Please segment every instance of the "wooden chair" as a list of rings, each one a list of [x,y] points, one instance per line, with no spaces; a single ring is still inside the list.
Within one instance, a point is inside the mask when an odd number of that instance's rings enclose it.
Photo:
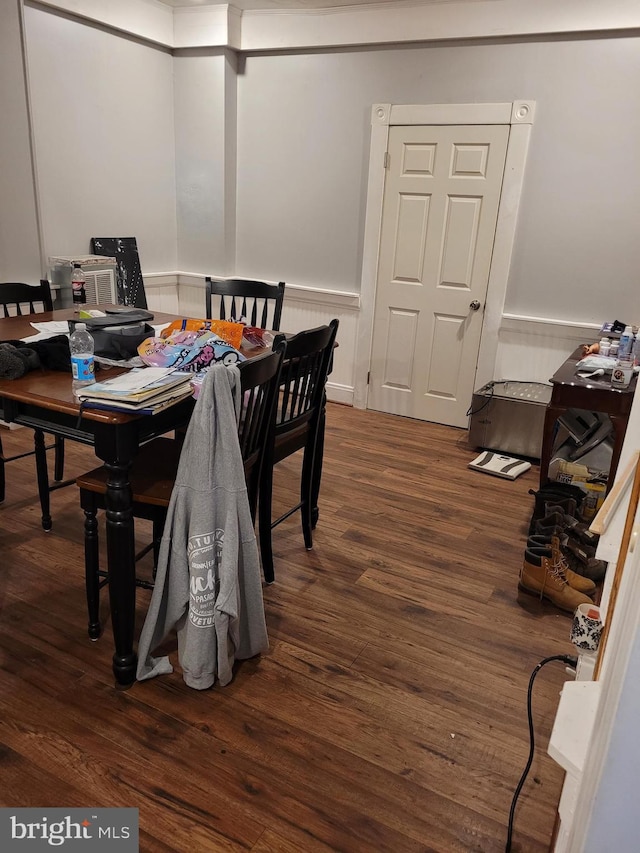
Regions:
[[[329,325],[301,332],[287,339],[286,355],[282,367],[273,430],[261,480],[259,504],[259,537],[264,576],[267,583],[274,582],[274,570],[271,533],[274,528],[300,509],[303,535],[307,551],[312,548],[312,531],[315,526],[313,512],[319,492],[323,444],[325,408],[325,385],[330,368],[339,321],[335,318]],[[272,501],[273,469],[276,464],[300,449],[304,449],[300,486],[300,501],[277,519],[272,521]],[[279,345],[282,336],[277,336],[273,346]]]
[[[261,281],[238,279],[214,279],[206,276],[206,319],[213,319],[212,306],[215,297],[217,308],[217,318],[223,320],[239,320],[246,317],[247,325],[279,331],[286,283],[271,284]]]
[[[44,530],[49,531],[52,526],[50,511],[50,492],[69,484],[74,481],[63,481],[64,457],[64,439],[58,436],[51,445],[45,445],[44,431],[37,429],[34,432],[34,450],[11,456],[5,456],[0,438],[0,504],[5,498],[6,481],[5,472],[5,464],[30,455],[35,455],[38,489]],[[43,311],[54,311],[49,281],[43,278],[38,286],[21,283],[0,283],[0,305],[3,309],[4,318],[14,315],[36,314]],[[54,466],[54,482],[50,483],[49,479],[46,450],[55,449]],[[27,305],[29,310],[24,310]]]
[[[239,366],[243,401],[238,430],[238,436],[244,468],[251,515],[255,522],[260,478],[272,422],[275,399],[286,344],[281,340],[274,350],[242,362]],[[151,520],[153,524],[153,543],[138,554],[137,558],[154,547],[154,566],[157,565],[159,546],[180,458],[181,442],[165,438],[156,438],[141,448],[130,473],[134,517]],[[97,639],[101,632],[99,617],[99,591],[108,581],[108,573],[99,569],[99,549],[97,511],[105,508],[107,474],[102,466],[78,478],[76,482],[80,489],[80,502],[85,514],[85,568],[86,590],[89,619],[88,632],[91,639]],[[136,585],[148,588],[153,587],[153,582],[137,578]]]

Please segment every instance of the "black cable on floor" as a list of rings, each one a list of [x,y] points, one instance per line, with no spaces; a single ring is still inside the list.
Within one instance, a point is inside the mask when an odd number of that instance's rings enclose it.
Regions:
[[[512,800],[509,817],[507,839],[505,849],[505,853],[510,853],[511,849],[514,815],[517,801],[532,764],[535,746],[534,733],[531,704],[533,683],[537,674],[544,665],[554,661],[560,661],[575,669],[577,665],[577,658],[566,655],[556,655],[545,658],[536,665],[530,677],[527,694],[527,709],[530,743],[530,747],[528,760],[517,786]]]

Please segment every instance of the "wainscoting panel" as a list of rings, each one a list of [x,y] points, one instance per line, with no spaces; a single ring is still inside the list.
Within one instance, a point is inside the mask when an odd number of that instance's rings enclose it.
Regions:
[[[568,323],[550,318],[541,318],[504,314],[499,329],[497,354],[492,379],[547,382],[564,360],[582,343],[592,343],[599,340],[599,327],[595,324]],[[356,341],[360,316],[360,294],[308,288],[287,283],[281,327],[290,333],[328,323],[334,317],[340,321],[333,371],[328,384],[327,392],[329,400],[354,405]],[[205,286],[204,275],[176,272],[145,276],[145,285],[150,308],[192,317],[205,317]]]
[[[325,324],[335,318],[339,319],[338,346],[335,353],[334,366],[327,387],[327,396],[330,401],[352,404],[355,346],[359,306],[358,294],[354,294],[313,290],[287,284],[280,329],[289,332],[295,332]],[[178,293],[179,297],[179,313],[185,316],[205,317],[205,290],[204,279],[198,280],[197,276],[180,274]]]
[[[493,378],[542,382],[548,382],[557,369],[574,350],[583,344],[596,342],[600,339],[599,327],[586,324],[570,324],[549,320],[504,315],[499,333],[499,342]]]
[[[177,284],[164,285],[154,286],[153,283],[145,281],[145,292],[149,309],[167,313],[179,314],[179,304]]]

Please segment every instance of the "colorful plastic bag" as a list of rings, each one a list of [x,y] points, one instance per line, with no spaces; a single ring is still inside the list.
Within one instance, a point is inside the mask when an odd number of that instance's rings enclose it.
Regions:
[[[175,367],[181,370],[197,372],[215,363],[221,362],[227,365],[235,364],[245,360],[245,356],[215,333],[207,330],[175,330],[166,336],[148,338],[139,345],[138,353],[146,365],[158,367]]]
[[[228,344],[237,349],[241,346],[244,324],[222,320],[206,319],[183,318],[172,322],[164,329],[160,333],[163,338],[167,337],[178,331],[209,331],[213,332]]]

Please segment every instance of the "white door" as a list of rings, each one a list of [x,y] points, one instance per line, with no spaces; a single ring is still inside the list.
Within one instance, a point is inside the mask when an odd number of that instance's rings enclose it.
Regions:
[[[473,390],[509,132],[510,128],[505,125],[471,126],[394,126],[390,128],[378,269],[368,408],[464,428],[469,423],[466,416]]]

